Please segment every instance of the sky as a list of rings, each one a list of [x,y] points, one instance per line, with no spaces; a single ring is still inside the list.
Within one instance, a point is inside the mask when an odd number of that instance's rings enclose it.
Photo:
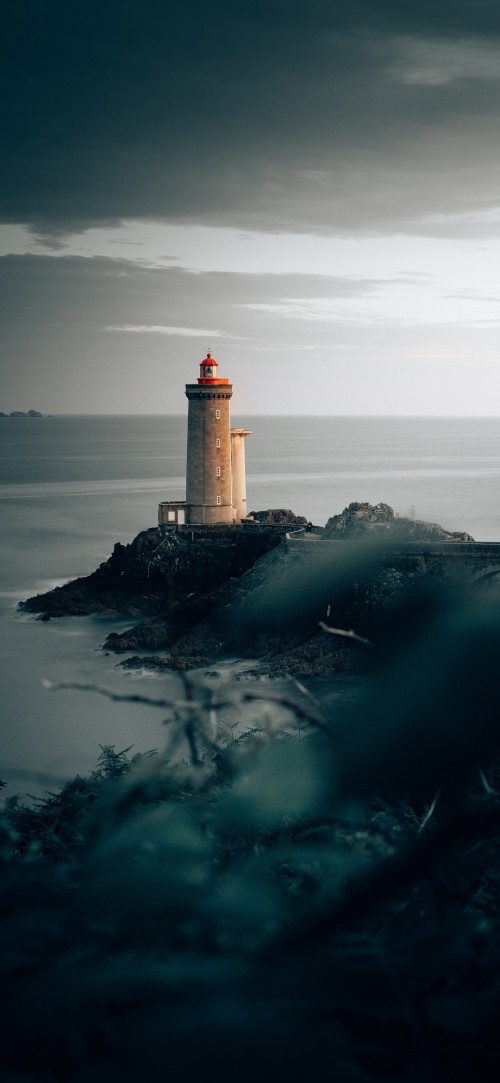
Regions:
[[[500,415],[500,1],[482,0],[189,0],[98,0],[4,0],[1,43],[0,306],[2,348],[0,410],[37,409],[47,413],[185,414],[184,384],[197,378],[199,362],[209,348],[234,386],[233,414],[361,414]]]

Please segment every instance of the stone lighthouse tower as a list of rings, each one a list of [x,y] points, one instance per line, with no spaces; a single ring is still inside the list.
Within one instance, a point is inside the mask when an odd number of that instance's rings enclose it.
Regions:
[[[230,401],[233,390],[228,380],[218,376],[218,365],[209,352],[200,365],[200,374],[196,384],[187,384],[188,414],[187,461],[186,480],[186,502],[189,510],[187,522],[202,524],[231,524],[235,518],[232,501],[230,414]]]
[[[170,523],[189,526],[233,525],[246,516],[246,493],[244,439],[251,430],[230,428],[230,401],[233,389],[227,378],[218,377],[218,362],[208,353],[200,364],[200,374],[196,383],[185,385],[188,404],[187,466],[186,473],[186,502],[165,502],[159,505],[159,525]]]

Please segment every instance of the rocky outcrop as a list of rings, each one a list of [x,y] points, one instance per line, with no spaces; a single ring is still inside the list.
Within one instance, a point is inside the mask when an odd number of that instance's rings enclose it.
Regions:
[[[441,545],[470,539],[470,535],[451,534],[437,525],[398,519],[387,504],[352,503],[341,514],[330,518],[323,534],[331,544],[325,544],[317,527],[281,544],[289,527],[304,525],[307,520],[281,508],[256,514],[263,517],[238,529],[200,529],[190,533],[152,529],[141,532],[129,545],[116,544],[112,556],[92,574],[22,603],[24,611],[40,614],[40,619],[97,612],[127,615],[136,621],[126,632],[109,634],[104,649],[135,656],[123,665],[180,670],[210,665],[219,657],[257,658],[259,674],[300,677],[362,672],[390,642],[399,642],[423,617],[438,596],[450,588],[445,581],[449,571],[464,577],[464,560],[475,576],[474,556],[489,566],[496,555],[479,553],[480,545]],[[387,546],[365,545],[376,534],[389,541]],[[335,635],[325,625],[342,630]]]
[[[31,409],[27,411],[21,411],[17,410],[13,411],[9,414],[7,414],[2,411],[0,413],[0,417],[8,417],[6,416],[15,417],[43,417],[42,413],[38,411]]]
[[[327,539],[345,539],[354,538],[358,540],[376,535],[385,537],[397,543],[406,541],[417,542],[435,542],[444,541],[455,542],[471,541],[475,540],[466,532],[449,532],[437,524],[404,517],[399,517],[389,505],[381,503],[374,506],[368,503],[353,502],[340,513],[328,519],[322,536]]]
[[[251,511],[249,514],[250,518],[263,525],[298,526],[307,526],[307,519],[303,516],[297,516],[289,509],[268,509],[261,511]]]
[[[217,590],[228,581],[243,574],[257,560],[280,542],[281,534],[272,529],[254,531],[236,530],[197,532],[194,536],[152,528],[142,532],[128,545],[116,544],[111,557],[89,576],[77,579],[21,603],[23,611],[54,617],[95,613],[117,613],[133,617],[167,615],[173,623],[199,620],[214,605]],[[157,645],[152,629],[148,646]]]

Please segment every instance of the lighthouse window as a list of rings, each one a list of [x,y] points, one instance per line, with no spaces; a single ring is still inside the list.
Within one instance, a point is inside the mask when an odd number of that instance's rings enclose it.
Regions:
[[[219,495],[217,495],[216,499],[217,505],[221,505],[221,496]]]
[[[221,476],[221,471],[220,467],[217,467],[216,472],[216,476],[219,477]]]
[[[215,414],[216,419],[220,419],[220,410],[218,409],[216,409]]]
[[[216,441],[216,447],[219,448],[221,447],[221,442],[220,438],[217,438]]]

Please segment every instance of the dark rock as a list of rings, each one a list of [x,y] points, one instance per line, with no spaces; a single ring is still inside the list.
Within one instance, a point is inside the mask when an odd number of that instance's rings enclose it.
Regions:
[[[169,618],[176,625],[201,619],[215,601],[214,591],[233,577],[240,577],[257,559],[280,543],[280,533],[271,529],[231,530],[193,539],[189,535],[152,528],[142,532],[128,545],[116,544],[111,557],[89,576],[77,579],[21,603],[21,607],[25,612],[44,613],[53,617],[94,613],[113,614]],[[160,637],[163,646],[166,633],[150,631],[149,635],[158,637],[151,644],[142,642],[142,646],[158,646]]]
[[[43,417],[42,413],[35,410],[31,409],[27,411],[22,411],[18,410],[12,411],[8,414],[0,410],[0,417]]]
[[[139,649],[153,650],[166,647],[175,639],[168,621],[164,620],[158,621],[143,621],[134,628],[130,629],[123,633],[112,633],[106,638],[105,647],[109,650],[121,653]]]
[[[213,664],[220,657],[258,658],[258,672],[272,676],[327,676],[343,672],[357,673],[371,668],[387,649],[420,627],[446,588],[446,573],[462,575],[459,546],[450,545],[444,560],[438,555],[444,547],[438,543],[436,560],[430,543],[470,540],[470,534],[453,534],[436,525],[398,519],[387,504],[352,503],[341,515],[330,518],[324,532],[325,538],[349,541],[348,546],[327,545],[308,532],[280,545],[287,527],[307,522],[285,509],[256,513],[261,519],[241,529],[176,532],[153,528],[142,532],[128,545],[116,544],[110,558],[91,574],[21,604],[25,611],[41,614],[40,620],[66,614],[111,613],[143,618],[124,632],[109,634],[104,649],[134,656],[122,663],[125,667],[179,671]],[[365,545],[377,533],[392,543],[387,547]],[[344,632],[340,636],[324,630],[325,622]],[[398,542],[417,541],[417,546],[398,546]],[[479,547],[466,547],[468,557]],[[348,637],[350,628],[361,638]]]
[[[140,669],[151,669],[156,671],[167,670],[171,670],[176,668],[172,657],[155,655],[151,656],[144,656],[134,655],[116,664],[120,667],[133,670]]]
[[[307,525],[307,519],[303,516],[297,516],[289,509],[269,509],[261,511],[252,511],[248,515],[257,522],[267,525],[280,525],[284,526],[291,525],[303,526]]]
[[[183,671],[187,669],[199,668],[208,664],[210,659],[205,655],[177,656],[179,655],[161,656],[157,655],[145,656],[134,655],[116,664],[121,667],[134,670],[143,669],[157,671],[172,671],[176,672]]]
[[[366,672],[367,664],[366,648],[358,644],[345,647],[345,640],[322,634],[317,634],[307,641],[293,646],[282,646],[266,655],[261,671],[272,677],[292,676],[300,679],[322,676],[332,676],[341,673],[359,674]]]
[[[366,502],[353,502],[338,515],[329,518],[324,528],[323,537],[327,539],[343,539],[376,536],[383,536],[395,542],[444,541],[455,542],[471,541],[475,540],[466,532],[449,532],[437,524],[397,516],[389,505],[382,503],[374,506]]]

